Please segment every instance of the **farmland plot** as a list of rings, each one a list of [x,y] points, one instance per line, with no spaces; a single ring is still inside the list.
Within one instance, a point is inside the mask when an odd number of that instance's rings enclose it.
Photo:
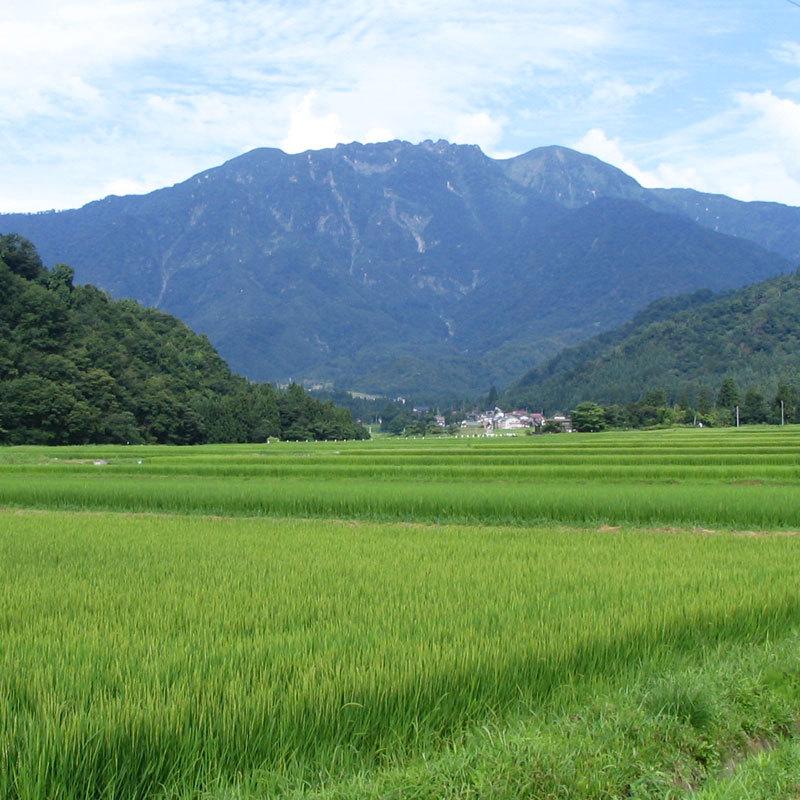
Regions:
[[[725,764],[742,761],[742,787],[761,785],[747,742],[760,741],[790,753],[800,709],[799,590],[800,430],[787,430],[693,431],[477,440],[392,441],[185,448],[16,448],[0,452],[0,798],[298,797],[662,797],[734,791]],[[777,755],[763,761],[775,777],[773,796],[791,797],[797,778]]]

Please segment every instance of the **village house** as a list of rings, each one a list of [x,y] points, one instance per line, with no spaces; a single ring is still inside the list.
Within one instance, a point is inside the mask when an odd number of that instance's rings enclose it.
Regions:
[[[542,412],[530,412],[525,409],[516,409],[510,412],[505,412],[497,406],[493,410],[468,415],[461,423],[462,432],[474,435],[494,435],[495,431],[511,431],[530,430],[534,432],[542,432],[547,423],[551,423],[557,426],[564,432],[572,432],[571,418],[567,415],[556,414],[548,419]]]
[[[485,433],[486,429],[483,421],[476,418],[467,418],[462,421],[460,426],[463,433],[474,435]]]
[[[510,413],[508,414],[504,414],[498,421],[496,426],[498,430],[518,430],[530,427],[530,423],[526,423],[521,416],[514,413]]]
[[[570,416],[558,413],[554,415],[548,421],[556,424],[560,426],[562,431],[570,433],[572,432],[572,421]]]

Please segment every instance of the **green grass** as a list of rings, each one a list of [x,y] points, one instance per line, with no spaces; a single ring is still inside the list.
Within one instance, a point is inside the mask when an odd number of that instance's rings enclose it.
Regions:
[[[696,795],[698,800],[777,800],[795,800],[800,794],[800,742],[792,740],[758,752],[736,766],[735,770],[731,772],[724,771],[721,777],[715,778]]]
[[[796,800],[800,783],[800,766],[797,761],[796,711],[800,698],[800,643],[795,636],[781,642],[707,651],[698,667],[697,657],[673,659],[668,678],[641,670],[629,671],[614,681],[588,680],[554,697],[539,713],[484,726],[461,738],[442,753],[429,753],[398,765],[362,771],[319,788],[281,792],[297,800],[350,800],[380,797],[413,797],[419,800],[489,800],[603,798],[738,800]],[[207,797],[265,797],[272,788],[256,775],[239,783],[236,795],[212,790]],[[691,698],[690,705],[662,706],[665,697]]]
[[[539,436],[498,441],[428,440],[183,448],[149,447],[17,448],[0,451],[0,650],[0,797],[12,800],[114,798],[411,797],[458,798],[767,797],[793,797],[800,774],[791,764],[800,709],[800,536],[699,534],[687,529],[771,531],[800,529],[800,429]]]
[[[286,477],[276,478],[206,477],[120,476],[98,473],[88,476],[26,474],[0,475],[0,497],[4,505],[61,510],[106,510],[240,516],[320,517],[391,521],[415,521],[527,525],[547,523],[575,524],[678,525],[770,529],[800,527],[800,485],[750,485],[746,483],[700,482],[653,483],[649,482],[607,482],[599,479],[575,481],[485,482],[377,481],[328,477],[315,480]]]

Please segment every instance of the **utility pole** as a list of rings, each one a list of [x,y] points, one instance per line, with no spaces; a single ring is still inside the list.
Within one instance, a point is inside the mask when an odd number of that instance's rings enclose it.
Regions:
[[[779,402],[781,402],[781,425],[782,427],[785,423],[785,403],[783,399]]]
[[[740,426],[740,418],[739,407],[738,403],[735,407],[736,421],[736,427],[739,428]]]

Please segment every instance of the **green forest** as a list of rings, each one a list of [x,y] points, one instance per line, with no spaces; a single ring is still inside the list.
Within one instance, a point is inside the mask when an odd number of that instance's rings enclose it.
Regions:
[[[234,374],[205,337],[196,334],[175,318],[127,299],[116,301],[92,285],[75,285],[73,269],[60,263],[48,271],[30,241],[13,234],[0,237],[0,442],[11,444],[155,443],[186,444],[263,441],[272,436],[290,440],[367,439],[367,429],[353,421],[351,412],[311,397],[298,384],[281,391],[269,384],[252,383]]]
[[[532,371],[508,389],[502,401],[550,410],[575,408],[581,402],[590,401],[616,408],[623,406],[676,406],[721,423],[730,422],[733,407],[739,404],[742,421],[757,422],[777,421],[779,402],[783,398],[786,422],[800,421],[793,412],[800,382],[800,273],[789,274],[718,296],[706,291],[656,302],[627,324],[563,352]],[[721,394],[726,378],[729,391]],[[666,402],[651,403],[655,396]]]
[[[735,425],[772,424],[776,425],[800,423],[800,389],[797,384],[782,381],[771,394],[754,385],[743,392],[732,376],[724,378],[716,394],[704,386],[693,401],[687,394],[672,402],[664,389],[651,389],[640,400],[630,403],[601,405],[591,401],[582,401],[571,412],[573,427],[577,432],[595,432],[606,429],[623,429],[665,427],[676,425],[694,425],[706,427],[723,427]]]

